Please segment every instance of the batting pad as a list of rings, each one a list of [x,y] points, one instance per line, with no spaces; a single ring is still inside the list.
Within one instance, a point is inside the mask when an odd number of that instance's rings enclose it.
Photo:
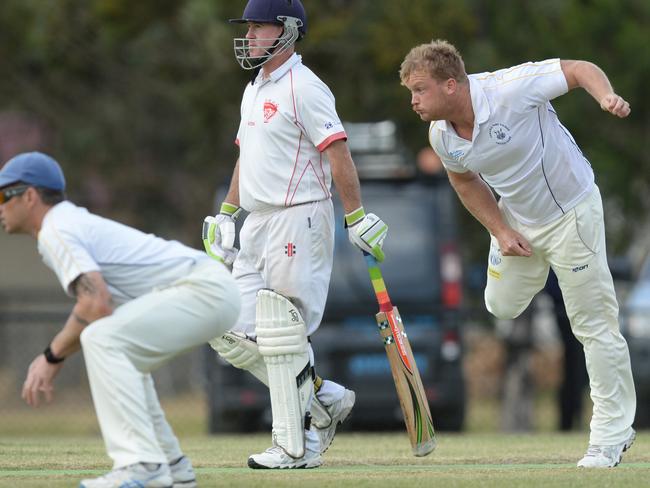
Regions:
[[[269,382],[267,368],[265,361],[259,351],[258,346],[256,341],[239,332],[228,331],[221,336],[217,337],[209,342],[210,346],[225,360],[233,366],[242,369],[246,370],[252,374],[268,388]],[[332,419],[326,407],[319,401],[317,396],[314,394],[310,407],[312,419],[312,425],[318,429],[322,429],[327,428],[331,425]]]
[[[259,352],[257,343],[253,340],[249,338],[243,333],[229,331],[224,334],[214,339],[209,342],[210,346],[224,359],[232,365],[240,369],[247,370],[263,383],[268,386],[268,377],[266,365],[263,358]]]
[[[306,330],[304,322],[297,308],[285,297],[271,290],[263,289],[258,292],[256,307],[256,331],[259,351],[266,362],[273,418],[273,437],[275,445],[283,448],[288,455],[294,458],[303,458],[305,451],[305,419],[313,393]]]

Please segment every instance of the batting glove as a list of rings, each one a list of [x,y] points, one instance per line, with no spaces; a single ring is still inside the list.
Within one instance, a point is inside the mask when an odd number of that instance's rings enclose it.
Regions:
[[[202,233],[203,244],[207,254],[211,257],[229,266],[231,266],[238,252],[234,245],[236,232],[235,227],[235,222],[241,213],[242,209],[234,205],[225,202],[221,205],[219,214],[213,217],[209,216],[204,219]]]
[[[361,250],[370,254],[379,262],[383,262],[385,256],[382,249],[384,240],[387,234],[388,227],[379,217],[374,214],[370,213],[366,215],[362,207],[344,216],[349,235],[350,242],[360,248]]]

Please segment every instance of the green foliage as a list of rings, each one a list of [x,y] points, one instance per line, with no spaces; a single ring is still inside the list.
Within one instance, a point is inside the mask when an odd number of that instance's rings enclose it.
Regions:
[[[232,38],[244,30],[226,21],[241,14],[245,1],[216,0],[65,0],[5,0],[0,3],[0,55],[5,76],[0,77],[0,113],[22,113],[46,128],[41,147],[60,159],[69,176],[72,198],[104,214],[199,245],[198,232],[203,215],[211,212],[214,187],[229,176],[237,155],[233,142],[239,121],[239,100],[248,76],[233,59]],[[623,243],[632,230],[635,217],[648,210],[647,196],[650,185],[650,158],[646,150],[650,113],[650,100],[645,95],[645,83],[650,75],[650,29],[650,3],[644,0],[371,0],[304,0],[309,16],[309,36],[297,46],[308,64],[333,88],[342,119],[356,121],[390,118],[397,120],[412,151],[426,145],[426,126],[410,110],[408,91],[399,84],[398,70],[402,59],[413,45],[444,37],[458,46],[463,54],[469,72],[492,70],[526,61],[555,57],[591,60],[603,68],[618,91],[631,103],[634,112],[626,121],[605,115],[587,94],[575,93],[554,102],[565,125],[570,129],[595,168],[600,186],[630,220],[621,235]]]

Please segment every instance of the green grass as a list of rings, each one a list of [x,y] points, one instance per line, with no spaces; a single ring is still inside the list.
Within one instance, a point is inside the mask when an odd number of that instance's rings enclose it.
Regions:
[[[509,487],[647,487],[650,470],[650,433],[640,432],[635,444],[618,468],[606,470],[577,470],[575,463],[585,450],[586,433],[567,434],[545,433],[517,435],[479,433],[465,434],[439,434],[437,450],[425,459],[412,457],[406,435],[400,432],[388,434],[362,434],[340,433],[325,457],[325,465],[319,469],[276,472],[251,470],[245,467],[248,454],[266,449],[270,435],[205,436],[199,435],[182,437],[181,442],[185,451],[193,460],[201,487],[355,487]],[[72,437],[4,437],[0,441],[0,487],[42,487],[55,488],[76,486],[80,478],[98,475],[111,468],[100,438],[92,436]]]

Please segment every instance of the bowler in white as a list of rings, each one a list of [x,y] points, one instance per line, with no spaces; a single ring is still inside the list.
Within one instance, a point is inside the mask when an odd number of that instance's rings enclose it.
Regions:
[[[607,260],[602,202],[591,165],[568,130],[562,125],[550,101],[577,87],[585,89],[605,111],[623,119],[630,113],[629,104],[614,91],[605,73],[591,62],[554,59],[528,63],[492,72],[467,75],[462,58],[456,48],[446,41],[436,40],[413,48],[404,59],[400,73],[402,84],[410,90],[412,107],[422,120],[430,122],[429,136],[432,147],[446,169],[450,181],[466,208],[490,232],[491,240],[488,261],[485,301],[487,309],[498,318],[513,318],[521,314],[544,286],[551,266],[557,276],[573,332],[584,348],[593,404],[589,447],[577,466],[588,468],[615,467],[636,438],[632,425],[635,415],[636,399],[627,344],[619,330],[617,300]]]

